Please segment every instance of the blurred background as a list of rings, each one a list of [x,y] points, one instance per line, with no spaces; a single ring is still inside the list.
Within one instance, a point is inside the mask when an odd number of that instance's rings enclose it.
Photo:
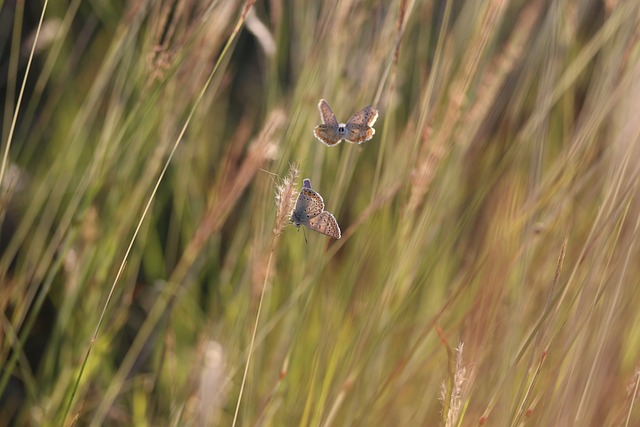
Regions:
[[[0,426],[92,425],[257,425],[640,426],[640,193],[640,3],[635,0],[248,1],[0,1]],[[326,98],[341,122],[368,104],[380,111],[372,141],[327,147],[313,137],[319,99]],[[287,220],[304,178],[309,178],[343,229],[340,241],[292,226]]]

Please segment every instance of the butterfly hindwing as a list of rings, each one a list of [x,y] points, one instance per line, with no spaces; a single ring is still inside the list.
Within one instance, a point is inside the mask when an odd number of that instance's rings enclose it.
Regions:
[[[337,144],[342,140],[342,136],[339,135],[337,131],[338,126],[332,126],[325,124],[319,124],[314,130],[314,136],[324,144],[329,146],[333,146]]]
[[[375,129],[368,127],[360,125],[351,126],[347,125],[346,129],[348,134],[345,137],[346,140],[353,143],[361,144],[371,139],[375,133]]]
[[[323,211],[320,215],[310,219],[308,227],[313,230],[321,233],[335,239],[341,239],[341,232],[337,221],[333,215],[327,211]]]

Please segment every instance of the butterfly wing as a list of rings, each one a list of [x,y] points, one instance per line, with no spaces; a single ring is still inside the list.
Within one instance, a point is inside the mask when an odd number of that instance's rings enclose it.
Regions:
[[[378,111],[371,106],[368,106],[353,114],[347,123],[347,126],[352,125],[357,125],[369,127],[373,126],[378,117]]]
[[[346,134],[345,139],[349,142],[354,143],[361,144],[371,139],[375,133],[375,129],[373,128],[360,125],[353,125],[347,124],[346,130]]]
[[[319,124],[314,130],[314,136],[324,144],[329,146],[333,146],[337,144],[342,140],[342,136],[337,133],[338,125],[334,126],[326,124]]]
[[[291,221],[297,226],[304,225],[308,226],[310,219],[318,216],[324,211],[324,203],[322,197],[316,192],[305,186],[301,190],[291,217]]]
[[[313,217],[317,216],[324,211],[325,205],[323,199],[320,194],[309,188],[305,187],[301,189],[301,194],[303,194],[309,201],[308,205],[305,211],[311,216]]]
[[[314,217],[309,219],[308,228],[333,238],[336,239],[341,239],[341,232],[337,221],[333,215],[327,211],[323,211],[318,215]]]
[[[321,99],[318,105],[318,108],[320,112],[322,123],[334,127],[338,127],[338,121],[334,113],[325,99]]]
[[[361,144],[371,139],[375,133],[375,129],[372,127],[378,116],[378,111],[370,106],[368,106],[363,109],[355,113],[349,120],[346,125],[347,134],[345,138],[348,142]]]

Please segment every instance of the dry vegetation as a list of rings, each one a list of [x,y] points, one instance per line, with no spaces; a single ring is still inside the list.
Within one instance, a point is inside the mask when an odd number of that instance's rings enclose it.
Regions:
[[[0,0],[2,127],[0,177],[0,425],[14,425],[433,426],[640,426],[640,119],[640,4],[637,0],[427,1],[160,1],[101,2]],[[314,139],[312,131],[320,119],[315,104],[325,97],[341,120],[369,103],[380,109],[375,138],[365,144],[328,147]],[[340,223],[343,235],[337,242],[307,230],[306,236],[287,223],[292,201],[308,176]]]

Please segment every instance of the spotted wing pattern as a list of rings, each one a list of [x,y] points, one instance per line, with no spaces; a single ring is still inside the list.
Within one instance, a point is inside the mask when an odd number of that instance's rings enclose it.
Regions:
[[[333,238],[336,239],[341,239],[341,232],[337,221],[333,215],[327,211],[323,211],[321,214],[309,220],[308,228]]]
[[[316,192],[309,188],[303,187],[301,190],[296,203],[296,206],[292,214],[291,220],[296,226],[303,225],[308,226],[309,220],[321,214],[324,209],[324,203],[322,197]]]

